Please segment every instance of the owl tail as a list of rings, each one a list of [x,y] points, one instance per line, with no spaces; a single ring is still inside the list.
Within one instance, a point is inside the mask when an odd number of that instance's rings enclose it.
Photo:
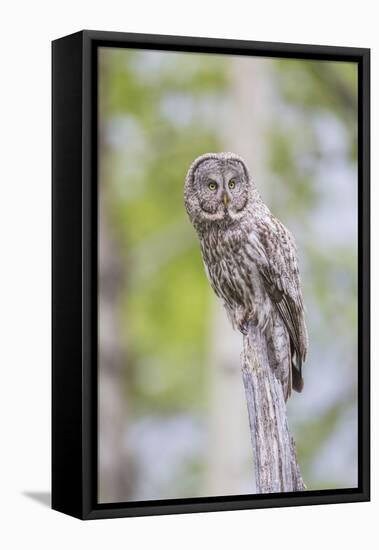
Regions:
[[[302,392],[304,385],[304,381],[302,376],[297,366],[293,363],[292,364],[292,388],[299,393]]]
[[[291,340],[290,346],[292,359],[291,376],[292,388],[296,391],[300,393],[302,392],[304,385],[304,381],[302,375],[302,359],[299,353],[295,348]]]

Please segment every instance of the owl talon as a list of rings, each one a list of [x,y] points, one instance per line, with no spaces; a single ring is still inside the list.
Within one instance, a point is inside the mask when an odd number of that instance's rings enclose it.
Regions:
[[[238,327],[241,333],[246,336],[248,333],[249,324],[248,320],[243,320],[245,321],[240,322]]]
[[[231,317],[233,326],[234,328],[239,330],[243,335],[247,335],[248,331],[249,320],[246,313],[242,308],[238,307],[232,312],[232,313]]]

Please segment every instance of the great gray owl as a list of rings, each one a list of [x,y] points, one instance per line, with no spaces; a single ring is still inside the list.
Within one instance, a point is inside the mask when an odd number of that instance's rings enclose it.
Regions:
[[[190,167],[186,178],[184,194],[186,210],[200,240],[202,256],[210,283],[215,293],[223,302],[233,326],[246,335],[249,321],[265,333],[269,364],[282,384],[285,400],[289,397],[292,388],[299,392],[303,389],[302,364],[306,357],[308,341],[295,242],[291,234],[281,222],[274,217],[262,200],[242,158],[232,153],[210,153],[198,157]]]

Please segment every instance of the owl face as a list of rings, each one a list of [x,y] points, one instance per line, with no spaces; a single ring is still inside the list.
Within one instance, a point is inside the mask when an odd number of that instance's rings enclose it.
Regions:
[[[245,166],[238,158],[220,158],[212,158],[206,159],[199,163],[194,172],[193,183],[193,192],[196,193],[199,211],[199,215],[209,221],[226,220],[235,220],[240,218],[247,204],[249,196],[249,180]]]

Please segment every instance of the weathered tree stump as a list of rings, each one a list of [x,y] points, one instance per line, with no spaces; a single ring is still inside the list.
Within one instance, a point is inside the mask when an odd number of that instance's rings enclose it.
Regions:
[[[266,337],[250,322],[248,334],[244,336],[242,360],[242,373],[246,396],[254,458],[256,485],[257,493],[271,493],[303,491],[305,487],[297,460],[295,444],[289,430],[286,405],[281,384],[272,371],[268,362]]]

